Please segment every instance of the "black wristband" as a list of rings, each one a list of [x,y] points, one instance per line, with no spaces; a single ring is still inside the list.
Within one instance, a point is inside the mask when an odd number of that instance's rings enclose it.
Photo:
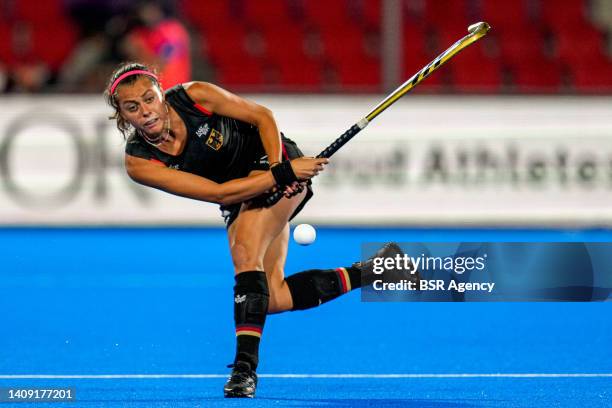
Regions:
[[[284,187],[298,181],[296,176],[292,169],[290,161],[288,160],[274,166],[270,169],[274,178],[276,182],[279,186]]]

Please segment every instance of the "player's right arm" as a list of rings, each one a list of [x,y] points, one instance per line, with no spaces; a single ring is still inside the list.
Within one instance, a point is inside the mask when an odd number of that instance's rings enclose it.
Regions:
[[[174,169],[170,169],[159,163],[125,154],[125,165],[128,174],[135,182],[176,195],[197,200],[227,205],[246,201],[272,189],[277,184],[270,171],[233,180],[223,183],[218,183],[200,176]],[[317,159],[307,158],[300,158],[292,161],[292,166],[299,180],[309,179],[318,173],[322,168]]]

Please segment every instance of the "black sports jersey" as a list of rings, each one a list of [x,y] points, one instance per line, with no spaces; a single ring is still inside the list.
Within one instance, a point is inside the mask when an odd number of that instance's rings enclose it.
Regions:
[[[257,127],[235,119],[209,112],[190,98],[183,86],[179,84],[165,92],[166,100],[174,109],[184,122],[187,130],[186,143],[182,153],[177,156],[166,154],[148,143],[135,132],[128,139],[125,150],[127,154],[142,158],[161,162],[167,166],[198,175],[219,183],[237,178],[246,177],[252,168],[253,163],[262,159],[266,161],[264,148]]]
[[[222,183],[233,179],[245,177],[253,170],[268,170],[268,160],[257,128],[247,123],[210,112],[192,100],[180,83],[165,92],[166,100],[175,110],[184,122],[187,130],[186,143],[182,153],[177,156],[166,154],[148,143],[135,132],[128,139],[125,152],[130,155],[163,163],[168,167],[199,175],[218,183]],[[291,160],[304,155],[294,142],[281,134],[283,153],[283,160]],[[227,227],[239,216],[241,203],[220,206]],[[313,194],[309,181],[307,196],[298,206],[290,218],[298,214]],[[263,206],[263,199],[257,203],[253,202],[252,206]]]

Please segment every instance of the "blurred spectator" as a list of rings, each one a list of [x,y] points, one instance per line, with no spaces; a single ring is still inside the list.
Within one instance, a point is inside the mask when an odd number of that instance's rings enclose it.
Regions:
[[[3,66],[1,62],[0,63],[0,93],[2,93],[6,91],[8,82],[8,74],[5,67]]]
[[[33,30],[31,24],[26,22],[18,22],[13,25],[11,32],[10,53],[8,63],[10,69],[11,85],[9,90],[19,92],[38,92],[42,91],[52,75],[48,66],[35,52],[33,36]]]
[[[97,33],[81,40],[74,49],[70,56],[62,67],[58,77],[58,89],[67,92],[95,92],[99,91],[100,85],[103,81],[103,77],[99,74],[101,66],[104,66],[104,61],[110,58],[111,42],[104,33]]]
[[[70,56],[62,67],[58,77],[58,89],[67,92],[98,92],[105,79],[118,58],[115,54],[114,47],[116,41],[124,36],[128,26],[128,12],[130,8],[130,0],[64,0],[64,5],[68,13],[80,30],[80,39]]]
[[[171,4],[160,0],[138,1],[136,9],[137,26],[131,30],[121,44],[120,49],[125,59],[141,62],[157,69],[164,87],[168,88],[180,83],[189,81],[191,77],[190,42],[189,35],[185,27],[176,19],[172,17]]]
[[[606,30],[612,29],[612,3],[608,0],[591,0],[590,4],[591,6],[591,15],[596,23]]]
[[[283,90],[296,88],[307,91],[337,91],[346,80],[366,91],[375,88],[379,76],[375,66],[380,58],[381,45],[380,32],[382,2],[375,0],[295,0],[259,2],[255,0],[38,0],[0,0],[0,91],[29,92],[56,90],[67,92],[99,92],[116,62],[128,60],[140,61],[158,69],[166,88],[194,77],[202,79],[212,76],[207,58],[214,64],[223,85],[251,90]],[[424,62],[449,45],[463,28],[454,26],[480,18],[492,21],[494,29],[489,37],[426,83],[424,87],[445,75],[459,92],[498,92],[500,86],[524,80],[532,84],[519,92],[572,92],[609,91],[612,49],[612,0],[566,0],[560,8],[555,0],[519,0],[508,2],[492,0],[402,0],[404,56]],[[477,53],[486,62],[490,81],[478,89],[470,87],[473,75],[460,75],[479,65]],[[591,85],[581,88],[559,87],[558,81],[549,81],[560,73],[570,82],[582,79]],[[176,6],[194,30],[191,37],[181,22],[174,18]],[[599,70],[595,76],[586,66],[597,66]],[[79,28],[80,35],[75,47],[75,25]],[[298,77],[293,76],[296,67],[304,68]],[[347,54],[352,60],[338,56]]]
[[[129,9],[131,0],[64,0],[64,6],[70,16],[74,22],[79,28],[81,33],[81,37],[86,38],[95,36],[106,31],[108,22],[114,17],[121,14],[125,14]]]
[[[605,31],[607,38],[606,51],[608,55],[612,55],[612,41],[611,37],[612,25],[612,3],[608,0],[592,0],[591,5],[592,9],[591,14],[594,20],[598,25],[601,28]]]

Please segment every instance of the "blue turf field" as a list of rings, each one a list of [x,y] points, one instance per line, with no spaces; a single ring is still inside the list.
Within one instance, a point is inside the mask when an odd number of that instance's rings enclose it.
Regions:
[[[272,316],[268,318],[262,346],[258,395],[255,401],[223,401],[221,389],[233,355],[232,274],[224,230],[211,228],[142,228],[30,229],[0,229],[3,263],[0,278],[0,386],[75,386],[79,402],[68,406],[190,407],[203,406],[294,406],[339,407],[365,406],[454,407],[612,407],[612,303],[361,303],[357,291],[314,310]],[[408,242],[457,241],[612,241],[612,231],[393,229],[358,229],[320,228],[317,242],[309,247],[290,246],[287,274],[315,267],[341,266],[359,259],[361,242],[393,240]],[[550,376],[546,374],[596,374],[590,377]],[[32,378],[31,375],[75,376],[71,378]],[[469,375],[496,374],[492,378]],[[35,405],[58,407],[61,403]],[[143,378],[121,377],[141,374]],[[152,378],[159,373],[167,378]]]

